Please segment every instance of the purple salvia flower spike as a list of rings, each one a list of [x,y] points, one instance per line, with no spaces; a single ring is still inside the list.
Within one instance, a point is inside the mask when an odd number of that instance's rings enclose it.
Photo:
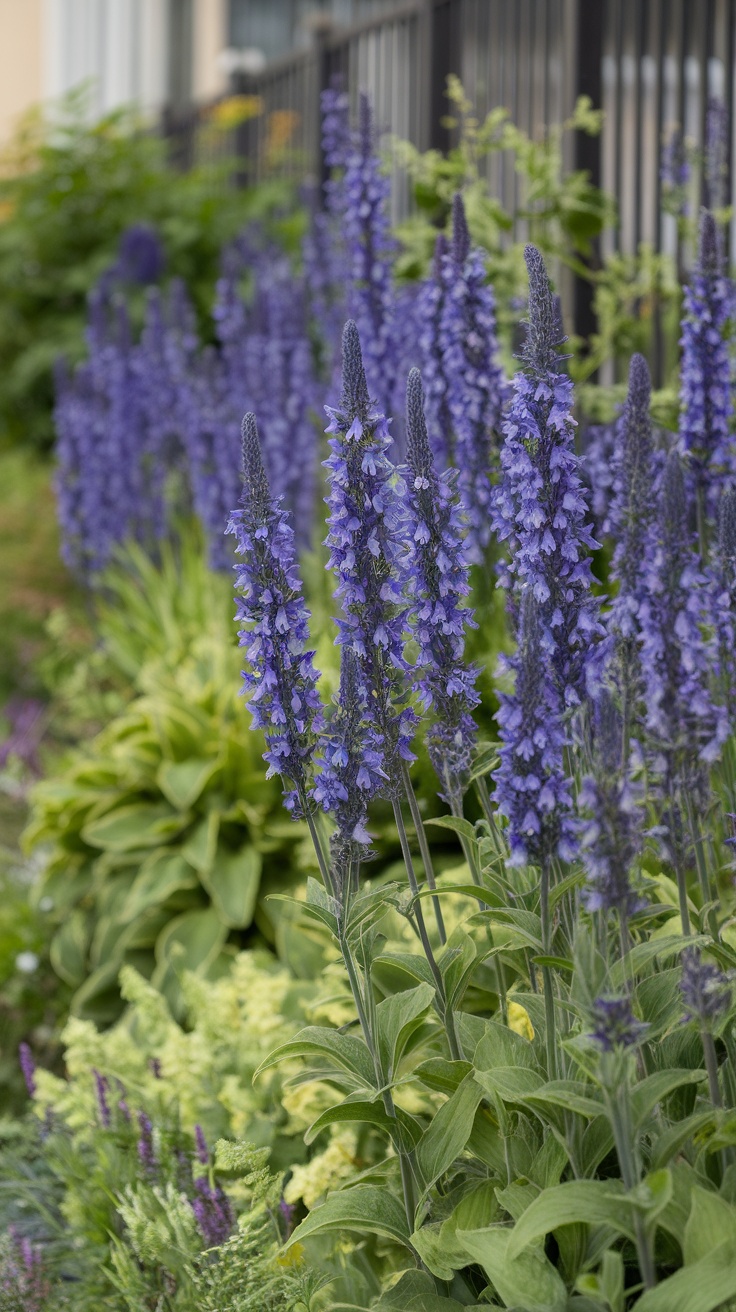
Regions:
[[[685,306],[680,343],[682,350],[680,395],[681,409],[679,430],[681,451],[687,457],[690,477],[697,503],[702,552],[704,540],[704,516],[715,516],[718,495],[725,485],[733,485],[736,480],[736,460],[730,434],[733,412],[730,366],[725,331],[731,312],[732,294],[725,276],[721,235],[712,214],[704,210],[701,218],[698,263],[685,294]]]
[[[236,536],[236,553],[244,559],[236,566],[237,618],[244,627],[239,630],[240,644],[245,648],[248,667],[243,673],[243,684],[255,726],[265,732],[267,749],[263,756],[269,766],[268,776],[278,773],[292,784],[284,790],[285,804],[295,817],[302,815],[310,785],[311,763],[322,721],[321,704],[315,686],[319,677],[309,645],[308,612],[302,594],[302,584],[298,574],[293,531],[278,498],[272,496],[263,463],[255,417],[248,413],[243,420],[243,489],[240,509],[232,513],[227,530]]]
[[[728,732],[724,710],[714,707],[708,687],[713,660],[712,643],[703,636],[703,623],[708,597],[699,559],[692,548],[681,459],[674,451],[667,459],[662,478],[657,521],[651,527],[644,556],[646,563],[643,593],[639,614],[642,670],[647,727],[656,752],[655,769],[668,796],[673,797],[680,791],[704,798],[707,783],[707,766],[717,759]]]
[[[528,586],[522,595],[518,631],[518,653],[509,663],[517,676],[514,694],[501,694],[497,719],[501,736],[500,765],[495,775],[495,801],[501,814],[507,818],[511,863],[544,866],[556,855],[567,861],[575,855],[577,843],[577,825],[572,813],[571,782],[564,770],[564,750],[568,742],[561,718],[559,693],[551,676],[543,644],[543,631],[540,618],[541,606]]]
[[[151,1120],[145,1112],[139,1111],[138,1115],[139,1135],[137,1146],[138,1158],[146,1174],[153,1175],[158,1171],[158,1164],[155,1154],[153,1140],[153,1128]]]
[[[598,602],[591,590],[592,577],[590,552],[597,546],[587,520],[587,503],[574,444],[573,391],[571,379],[561,371],[557,347],[560,341],[559,317],[542,256],[532,245],[525,250],[530,284],[528,333],[523,355],[524,369],[513,378],[514,395],[503,427],[506,439],[501,451],[502,479],[494,498],[494,528],[500,539],[509,543],[508,559],[500,568],[499,584],[508,590],[512,620],[518,609],[522,589],[531,587],[538,602],[543,645],[564,705],[573,707],[598,685],[605,652]]]
[[[229,1200],[219,1185],[212,1186],[207,1178],[203,1176],[194,1180],[195,1197],[191,1202],[192,1209],[203,1237],[208,1248],[218,1247],[225,1243],[232,1231],[236,1220]]]
[[[639,1045],[648,1030],[648,1025],[636,1019],[633,1012],[631,1000],[627,994],[617,996],[601,996],[594,1002],[592,1019],[596,1027],[592,1034],[593,1038],[606,1053]]]
[[[367,803],[384,787],[386,776],[383,766],[382,737],[369,713],[368,693],[358,657],[350,646],[343,646],[341,653],[340,687],[332,717],[320,743],[320,768],[312,793],[315,801],[324,811],[333,813],[337,828],[331,839],[332,870],[337,892],[344,897],[359,864],[370,853],[370,836],[367,830]]]
[[[30,1047],[27,1043],[23,1042],[19,1045],[19,1062],[28,1093],[31,1098],[34,1096],[37,1088],[35,1077],[36,1065]]]
[[[712,562],[707,573],[709,596],[709,616],[716,640],[716,683],[718,699],[723,702],[731,732],[736,724],[736,489],[727,489],[721,496],[718,511],[718,535]]]
[[[341,404],[336,410],[327,406],[330,456],[325,463],[330,479],[328,529],[329,565],[339,581],[336,590],[342,609],[336,642],[355,652],[370,708],[369,714],[382,738],[382,763],[392,797],[401,789],[401,762],[414,760],[411,744],[417,716],[406,704],[403,645],[406,609],[402,597],[401,508],[394,482],[395,471],[385,453],[390,441],[386,417],[371,406],[363,365],[360,338],[354,321],[347,322],[343,336],[343,382]]]
[[[410,606],[409,631],[419,647],[414,687],[425,709],[433,708],[433,721],[426,738],[431,760],[444,790],[443,797],[459,812],[477,731],[472,712],[481,700],[475,686],[478,671],[464,662],[465,630],[475,626],[473,612],[462,604],[469,593],[468,565],[463,546],[462,518],[454,471],[437,473],[428,441],[421,374],[412,368],[407,382],[406,557],[406,574]]]
[[[208,1147],[201,1124],[197,1123],[194,1130],[196,1153],[198,1159],[202,1165],[208,1165],[210,1158]]]
[[[726,1015],[731,1005],[733,990],[728,976],[717,966],[703,961],[699,948],[689,947],[682,952],[682,972],[680,986],[685,1014],[688,1019],[696,1021],[705,1029],[710,1028]]]
[[[459,469],[459,491],[467,521],[467,550],[470,561],[481,562],[490,539],[491,468],[507,387],[499,361],[493,293],[487,282],[482,251],[472,250],[462,199],[458,194],[453,199],[453,235],[449,253],[442,258],[442,267],[435,291],[439,312],[439,329],[434,353],[445,380],[442,389],[436,386],[434,372],[429,369],[434,401],[444,402],[444,423],[449,422],[449,434],[446,442],[448,461]]]
[[[108,1098],[109,1085],[107,1079],[94,1067],[92,1072],[95,1086],[95,1093],[99,1117],[101,1126],[105,1129],[109,1129],[111,1125],[111,1116]]]
[[[603,687],[592,705],[589,759],[589,771],[582,779],[577,800],[578,808],[584,818],[579,841],[588,880],[581,896],[590,911],[617,911],[626,939],[625,927],[630,916],[646,904],[631,883],[631,872],[642,851],[643,810],[641,794],[635,789],[624,754],[623,725],[610,693]]]

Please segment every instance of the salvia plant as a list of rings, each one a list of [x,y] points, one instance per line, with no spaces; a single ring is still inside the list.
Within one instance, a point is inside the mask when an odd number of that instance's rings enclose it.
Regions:
[[[668,440],[652,428],[650,376],[643,356],[631,359],[626,404],[585,467],[576,445],[575,400],[556,297],[540,249],[527,246],[528,314],[514,377],[506,380],[497,360],[493,298],[471,245],[459,196],[405,337],[415,368],[402,370],[385,179],[366,102],[355,134],[337,89],[325,97],[325,152],[333,171],[307,263],[324,323],[345,304],[340,387],[332,376],[333,340],[309,377],[328,395],[324,472],[326,557],[300,556],[304,449],[290,451],[273,413],[301,432],[291,399],[307,395],[294,344],[302,329],[300,290],[258,243],[224,261],[212,373],[230,379],[213,408],[225,445],[235,439],[228,407],[243,406],[240,503],[229,506],[244,694],[270,776],[280,775],[285,806],[314,846],[313,875],[287,912],[306,957],[316,951],[328,995],[260,1057],[254,1085],[282,1073],[281,1108],[311,1105],[304,1144],[318,1148],[308,1165],[292,1156],[276,1221],[283,1263],[304,1261],[331,1282],[314,1307],[455,1309],[488,1306],[542,1312],[714,1312],[736,1300],[736,897],[734,892],[733,617],[736,546],[725,281],[717,214],[703,216],[699,262],[683,314],[680,430]],[[202,1116],[167,1142],[150,1101],[113,1086],[114,1072],[95,1060],[86,1075],[99,1131],[128,1133],[131,1186],[119,1205],[140,1273],[155,1261],[152,1221],[184,1229],[226,1266],[239,1197],[220,1176]],[[320,281],[315,243],[341,223],[349,272],[343,303]],[[477,623],[473,644],[504,651],[490,700],[467,649]],[[492,633],[476,600],[490,576],[505,600],[505,631]],[[340,677],[335,679],[318,617],[328,594]],[[380,866],[378,828],[391,820],[401,859]],[[400,449],[391,435],[398,375],[407,392]],[[279,381],[278,403],[261,389],[267,360]],[[449,862],[434,839],[443,832],[459,845]],[[203,883],[220,886],[220,865],[211,859]],[[30,1091],[42,1079],[22,1053]],[[119,387],[115,351],[102,361]],[[193,835],[182,856],[190,865],[199,852]],[[258,265],[266,257],[275,276],[268,287]],[[249,268],[255,296],[238,285]],[[284,312],[288,293],[300,331]]]

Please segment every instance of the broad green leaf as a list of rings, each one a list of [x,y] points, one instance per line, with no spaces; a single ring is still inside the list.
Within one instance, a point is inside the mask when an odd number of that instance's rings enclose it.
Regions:
[[[330,1195],[324,1204],[313,1210],[295,1230],[287,1241],[287,1247],[302,1241],[312,1235],[330,1231],[351,1230],[370,1235],[381,1235],[408,1246],[410,1237],[404,1208],[397,1198],[387,1190],[366,1186],[356,1186]]]
[[[50,947],[50,959],[55,972],[67,983],[74,986],[81,984],[87,974],[87,954],[90,937],[90,925],[86,913],[80,909],[76,909],[67,917],[52,939]]]
[[[136,803],[117,808],[87,823],[82,830],[82,838],[91,846],[114,852],[126,852],[149,847],[165,845],[189,823],[190,816],[175,811],[167,804]]]
[[[566,1312],[568,1305],[567,1291],[561,1277],[540,1249],[524,1252],[513,1258],[508,1253],[510,1233],[506,1227],[492,1227],[484,1229],[457,1230],[457,1240],[466,1250],[472,1260],[480,1264],[506,1306],[528,1312]]]
[[[468,1264],[467,1252],[456,1239],[457,1229],[474,1229],[489,1225],[495,1218],[498,1212],[494,1182],[487,1179],[473,1188],[466,1185],[467,1190],[448,1218],[442,1222],[424,1226],[412,1235],[412,1243],[427,1267],[439,1278],[447,1281],[452,1280],[454,1272]]]
[[[713,1123],[716,1113],[712,1110],[695,1114],[682,1121],[670,1126],[657,1137],[653,1145],[651,1163],[653,1170],[666,1165],[677,1157],[685,1143],[694,1136],[706,1126]]]
[[[462,1081],[473,1069],[471,1063],[464,1061],[452,1061],[442,1058],[431,1058],[417,1066],[414,1071],[415,1075],[419,1077],[428,1088],[446,1094],[453,1094]]]
[[[595,1097],[589,1086],[581,1081],[560,1080],[548,1082],[536,1092],[527,1097],[528,1106],[536,1107],[555,1106],[568,1111],[572,1111],[589,1119],[592,1119],[604,1113],[604,1106],[602,1100]]]
[[[433,1002],[435,991],[429,984],[422,983],[415,988],[395,994],[383,1000],[376,1008],[376,1017],[378,1046],[382,1072],[387,1085],[391,1083],[409,1038],[422,1021]]]
[[[396,1117],[391,1117],[379,1098],[369,1101],[359,1095],[351,1095],[338,1104],[322,1113],[309,1127],[304,1137],[307,1144],[311,1144],[323,1129],[332,1124],[361,1122],[375,1125],[389,1135],[397,1148],[408,1152],[413,1150],[421,1137],[422,1127],[416,1119],[399,1107],[395,1107]]]
[[[632,1116],[634,1128],[639,1128],[657,1104],[682,1085],[700,1082],[706,1078],[705,1072],[701,1070],[676,1069],[656,1072],[637,1084],[632,1092],[631,1099]]]
[[[432,972],[427,962],[426,957],[406,952],[391,952],[378,955],[373,964],[377,972],[381,972],[383,968],[388,967],[403,974],[411,980],[427,983],[434,986]],[[380,979],[382,974],[378,973],[376,977]]]
[[[207,871],[201,871],[201,879],[222,919],[227,926],[235,928],[245,928],[251,924],[256,904],[261,875],[262,861],[260,853],[251,845],[246,845],[239,852],[225,854],[219,851],[212,868]]]
[[[692,1265],[687,1265],[652,1289],[645,1292],[633,1305],[632,1312],[714,1312],[730,1299],[736,1297],[736,1233],[721,1241],[706,1255]]]
[[[213,810],[195,827],[182,850],[182,856],[200,873],[209,870],[214,863],[217,845],[220,817],[218,812]]]
[[[724,1241],[736,1239],[736,1208],[714,1191],[705,1189],[696,1183],[692,1189],[690,1214],[687,1222],[684,1236],[683,1255],[685,1267],[691,1266],[710,1254],[715,1246]]]
[[[514,1227],[509,1244],[509,1256],[515,1256],[530,1244],[562,1225],[578,1222],[610,1226],[619,1233],[633,1237],[632,1206],[625,1198],[621,1181],[580,1180],[567,1182],[545,1190],[534,1200]]]
[[[312,915],[323,923],[333,934],[337,935],[339,907],[335,899],[331,897],[323,885],[313,878],[308,876],[306,894],[306,907]]]
[[[456,1091],[437,1112],[416,1148],[416,1162],[426,1191],[452,1164],[464,1149],[472,1132],[475,1113],[483,1095],[472,1074],[465,1078]]]
[[[227,936],[227,931],[216,911],[212,908],[187,912],[171,921],[159,936],[156,945],[156,957],[159,964],[180,960],[183,967],[190,970],[204,972],[208,966],[218,955]]]
[[[152,905],[163,903],[174,893],[182,889],[198,887],[198,880],[190,865],[179,853],[164,850],[152,854],[143,863],[129,891],[120,913],[121,922],[126,923],[134,919]]]
[[[531,1204],[540,1194],[540,1190],[538,1186],[531,1182],[512,1181],[507,1187],[496,1189],[496,1197],[502,1208],[517,1222],[528,1209]]]
[[[403,1273],[398,1282],[382,1295],[378,1302],[371,1305],[374,1312],[396,1312],[396,1308],[403,1312],[470,1312],[466,1304],[462,1305],[455,1300],[436,1294],[435,1282],[427,1272],[416,1270],[411,1270]]]
[[[356,1037],[324,1027],[310,1026],[301,1030],[294,1039],[278,1047],[259,1067],[254,1077],[287,1058],[301,1056],[326,1058],[339,1067],[358,1077],[362,1084],[369,1088],[376,1088],[375,1072],[372,1059],[364,1042]]]
[[[531,1042],[516,1032],[495,1021],[487,1021],[484,1034],[476,1048],[473,1062],[479,1071],[492,1070],[497,1067],[524,1067],[538,1072],[538,1064]]]
[[[476,842],[476,832],[473,824],[466,819],[450,815],[424,820],[425,827],[429,825],[447,829],[457,833],[474,843]]]
[[[157,770],[156,781],[164,796],[177,810],[186,811],[197,801],[219,767],[219,760],[213,759],[191,758],[180,762],[163,761]]]
[[[529,1095],[537,1093],[544,1088],[545,1081],[538,1072],[523,1067],[498,1067],[491,1070],[475,1071],[475,1079],[484,1091],[492,1095],[500,1097],[504,1102],[524,1104]]]

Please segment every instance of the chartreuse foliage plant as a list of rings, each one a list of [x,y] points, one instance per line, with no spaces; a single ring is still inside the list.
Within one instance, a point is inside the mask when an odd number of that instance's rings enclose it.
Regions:
[[[297,1134],[303,1121],[279,1105],[280,1076],[251,1081],[255,1067],[275,1040],[288,1041],[304,1015],[309,993],[265,951],[235,956],[228,977],[208,984],[191,972],[181,977],[187,1027],[175,1022],[162,996],[130,966],[123,967],[121,983],[128,1008],[125,1018],[102,1035],[89,1021],[71,1019],[64,1032],[66,1079],[35,1067],[27,1049],[20,1054],[33,1105],[29,1124],[3,1127],[4,1170],[0,1191],[0,1214],[8,1228],[0,1260],[1,1307],[36,1312],[58,1306],[82,1312],[145,1312],[158,1306],[186,1312],[309,1309],[316,1280],[305,1273],[298,1257],[278,1260],[278,1251],[293,1222],[282,1197],[283,1164],[307,1157]]]
[[[63,718],[79,725],[115,710],[105,727],[67,755],[57,773],[36,786],[24,842],[42,867],[34,896],[53,935],[49,950],[54,970],[73,990],[73,1012],[107,1023],[120,1011],[118,974],[127,962],[155,981],[176,1007],[181,964],[211,980],[227,969],[235,949],[257,925],[272,940],[276,931],[263,897],[288,882],[288,863],[300,836],[281,819],[277,787],[262,777],[258,741],[245,727],[237,693],[239,655],[233,639],[227,584],[208,570],[198,549],[190,548],[176,560],[170,553],[158,568],[135,550],[108,579],[98,615],[99,650],[80,668],[62,663],[55,673]]]

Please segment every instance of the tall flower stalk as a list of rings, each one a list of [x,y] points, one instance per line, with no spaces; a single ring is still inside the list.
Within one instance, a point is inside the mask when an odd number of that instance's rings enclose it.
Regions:
[[[391,801],[414,904],[412,915],[434,979],[438,1009],[444,1019],[453,1056],[460,1054],[452,1015],[448,1012],[444,984],[426,929],[415,870],[402,815],[401,800],[406,788],[406,764],[413,760],[412,743],[417,717],[407,700],[406,676],[408,668],[403,649],[407,607],[403,596],[401,539],[402,509],[395,483],[395,472],[385,453],[390,442],[386,418],[374,408],[369,398],[357,325],[349,320],[343,333],[343,386],[340,407],[328,408],[331,457],[325,462],[330,479],[328,528],[329,566],[337,577],[336,595],[341,603],[337,643],[353,652],[367,693],[368,714],[380,733],[380,759],[385,778],[384,791]]]
[[[707,546],[707,517],[715,515],[718,494],[727,479],[731,484],[736,476],[736,462],[731,446],[730,430],[733,413],[731,374],[725,331],[731,313],[732,297],[725,274],[721,235],[712,214],[705,210],[701,216],[697,265],[690,284],[685,289],[685,311],[680,342],[682,350],[680,398],[680,440],[682,452],[686,456],[696,504],[701,555],[705,557]]]

